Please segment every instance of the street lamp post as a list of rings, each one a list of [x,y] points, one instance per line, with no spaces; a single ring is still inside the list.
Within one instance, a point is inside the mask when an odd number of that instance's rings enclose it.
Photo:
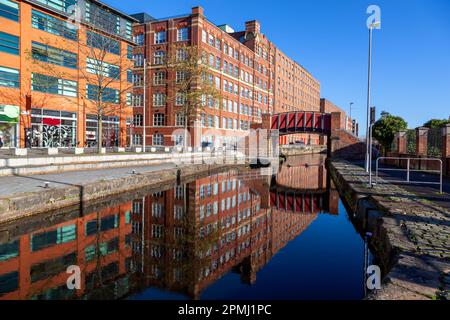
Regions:
[[[144,83],[143,102],[143,143],[142,141],[143,151],[145,154],[146,150],[146,109],[147,89],[147,61],[145,57],[144,59],[144,72],[143,79]]]
[[[353,120],[352,117],[352,107],[354,104],[354,102],[350,102],[350,106],[349,115],[350,119]]]
[[[373,29],[379,28],[381,22],[375,22],[369,25],[369,51],[368,74],[368,81],[367,102],[367,106],[366,129],[366,156],[365,167],[367,174],[369,171],[369,161],[370,145],[369,147],[370,139],[369,137],[370,133],[370,122],[369,117],[370,119],[371,97],[371,89],[372,67],[372,47],[373,33]]]

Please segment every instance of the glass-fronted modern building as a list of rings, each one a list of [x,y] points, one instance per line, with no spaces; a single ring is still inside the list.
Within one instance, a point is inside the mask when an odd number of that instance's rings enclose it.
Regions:
[[[123,146],[127,145],[127,125],[132,117],[131,102],[132,83],[129,74],[133,67],[132,56],[133,46],[132,27],[137,20],[99,1],[91,0],[0,0],[0,147],[74,147],[97,146],[101,134],[104,147]],[[98,129],[100,120],[104,126],[101,133]]]

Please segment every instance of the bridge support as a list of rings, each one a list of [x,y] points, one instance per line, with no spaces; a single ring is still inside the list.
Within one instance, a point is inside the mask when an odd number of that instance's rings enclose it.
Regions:
[[[341,123],[342,113],[338,112],[332,112],[331,115],[331,126],[330,135],[328,143],[328,156],[332,157],[356,160],[357,159],[364,159],[365,155],[365,143],[361,142],[358,137],[347,131],[341,128]]]

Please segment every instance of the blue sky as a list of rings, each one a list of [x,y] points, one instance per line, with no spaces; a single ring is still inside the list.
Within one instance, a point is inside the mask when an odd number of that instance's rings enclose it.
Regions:
[[[144,11],[157,18],[187,13],[195,6],[200,5],[205,8],[205,15],[216,24],[229,24],[236,30],[243,30],[245,21],[256,19],[261,22],[262,30],[280,49],[306,67],[321,83],[321,95],[348,111],[350,101],[355,103],[353,114],[365,127],[365,115],[367,87],[368,37],[366,8],[371,4],[378,4],[381,8],[382,29],[374,32],[373,89],[373,103],[379,113],[383,110],[404,117],[411,128],[422,125],[429,118],[448,118],[450,114],[450,0],[386,0],[376,1],[354,0],[280,0],[276,1],[260,0],[166,0],[162,1],[122,0],[103,0],[109,4],[128,13],[140,12]]]

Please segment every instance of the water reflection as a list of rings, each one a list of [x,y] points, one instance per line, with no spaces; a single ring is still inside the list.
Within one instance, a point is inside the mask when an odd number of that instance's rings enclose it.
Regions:
[[[153,298],[164,297],[163,292],[170,292],[194,299],[214,297],[209,291],[219,290],[226,297],[225,288],[218,279],[230,274],[239,275],[241,285],[256,285],[258,273],[284,248],[306,230],[318,217],[320,213],[339,214],[339,195],[330,185],[322,156],[290,158],[275,177],[261,175],[259,170],[233,170],[204,177],[186,184],[148,194],[130,195],[98,205],[80,211],[66,212],[62,214],[49,214],[47,218],[35,218],[0,226],[0,299],[117,299],[131,296],[135,298]],[[82,272],[82,290],[68,290],[66,284],[67,277],[66,268],[70,265],[79,265]],[[147,295],[149,289],[156,290],[157,294]],[[276,272],[283,272],[282,266]]]

